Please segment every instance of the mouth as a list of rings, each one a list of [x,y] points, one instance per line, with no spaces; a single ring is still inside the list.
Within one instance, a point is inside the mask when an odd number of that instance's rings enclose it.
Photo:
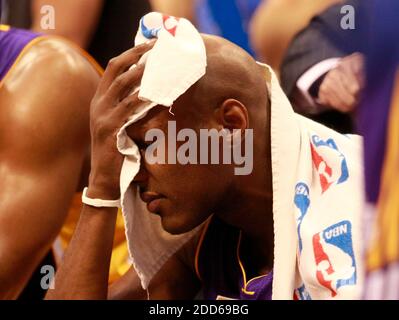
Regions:
[[[159,194],[160,193],[145,191],[147,192],[144,192],[140,193],[140,198],[141,198],[143,202],[147,203],[147,209],[152,213],[157,213],[159,210],[159,208],[161,200],[165,198],[163,195]]]

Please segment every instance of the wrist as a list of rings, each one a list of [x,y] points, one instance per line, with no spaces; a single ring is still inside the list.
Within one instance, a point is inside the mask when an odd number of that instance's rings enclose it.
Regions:
[[[110,208],[121,208],[121,201],[119,198],[113,200],[97,198],[93,198],[87,195],[88,188],[87,187],[83,189],[82,198],[82,202],[87,205],[94,207],[101,208],[107,207]]]
[[[95,198],[107,200],[115,200],[120,198],[120,192],[119,181],[112,181],[109,179],[102,178],[98,176],[96,178],[90,174],[89,182],[87,192],[87,196],[91,198]]]

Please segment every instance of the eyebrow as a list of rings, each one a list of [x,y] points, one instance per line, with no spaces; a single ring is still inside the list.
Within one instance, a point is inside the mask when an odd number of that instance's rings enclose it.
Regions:
[[[166,120],[166,124],[161,121],[155,117],[155,119],[154,120],[154,115],[146,120],[147,117],[156,106],[148,112],[146,116],[130,126],[127,130],[128,136],[134,140],[140,140],[144,141],[144,138],[147,131],[156,128],[165,131],[167,127],[167,121],[169,121],[169,119]],[[131,127],[135,126],[135,128],[134,129]],[[130,134],[128,133],[132,133],[132,135]]]
[[[134,141],[144,141],[145,136],[146,132],[154,128],[156,128],[159,126],[153,127],[155,126],[150,126],[150,120],[137,124],[138,123],[134,124],[127,129],[127,133],[130,138]],[[139,122],[144,119],[146,118],[144,118],[139,120]],[[132,126],[137,125],[134,127]]]

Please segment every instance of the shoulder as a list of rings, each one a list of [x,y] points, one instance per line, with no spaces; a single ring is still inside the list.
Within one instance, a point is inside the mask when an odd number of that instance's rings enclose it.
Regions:
[[[24,76],[29,77],[34,73],[38,73],[52,78],[61,77],[64,81],[80,79],[80,82],[85,81],[97,82],[101,72],[100,68],[88,54],[77,46],[70,42],[59,37],[48,36],[40,37],[40,41],[36,41],[24,54],[19,60],[15,68],[18,77]],[[11,74],[11,79],[14,74]]]
[[[45,37],[35,43],[26,50],[13,67],[0,89],[0,129],[6,143],[5,147],[17,152],[28,149],[41,155],[53,154],[62,140],[67,152],[68,146],[75,147],[83,143],[87,143],[89,134],[89,118],[90,102],[95,92],[100,76],[94,65],[85,57],[81,51],[66,41],[55,37]],[[13,141],[9,145],[7,141]]]

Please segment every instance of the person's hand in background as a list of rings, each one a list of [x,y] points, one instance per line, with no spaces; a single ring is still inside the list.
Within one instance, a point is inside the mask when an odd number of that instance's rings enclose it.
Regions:
[[[361,53],[355,53],[343,58],[336,67],[328,72],[324,78],[319,88],[317,103],[335,109],[344,113],[353,112],[357,105],[358,105],[362,89],[364,85],[364,75],[363,71],[364,59]]]

